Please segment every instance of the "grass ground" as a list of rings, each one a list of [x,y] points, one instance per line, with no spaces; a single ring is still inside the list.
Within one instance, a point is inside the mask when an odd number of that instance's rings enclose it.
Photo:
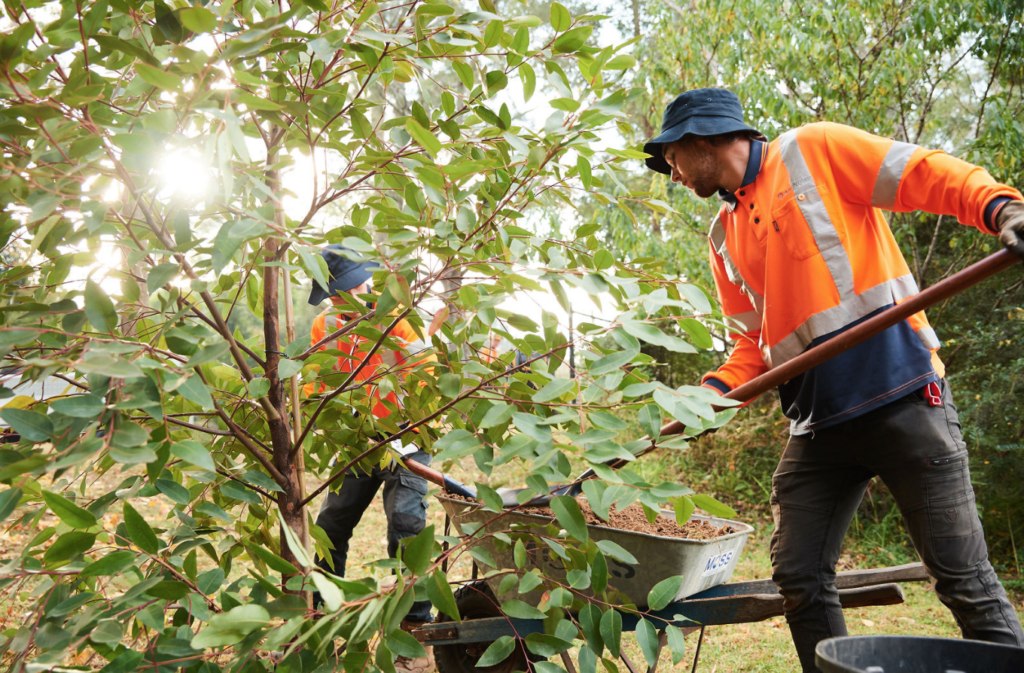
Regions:
[[[799,669],[785,620],[780,617],[761,623],[708,627],[705,632],[698,670],[710,673],[737,673],[746,672],[769,673],[788,673]],[[928,584],[922,583],[903,584],[907,602],[901,605],[846,610],[845,614],[850,635],[893,634],[950,637],[957,637],[959,633],[949,612],[941,605]],[[386,547],[386,523],[379,495],[364,516],[350,547],[349,573],[356,577],[370,572],[361,563],[378,558]],[[770,575],[767,532],[759,531],[750,538],[733,576],[733,581],[763,579]],[[688,656],[681,662],[673,666],[666,651],[659,663],[659,672],[683,673],[690,671],[698,637],[696,633],[687,637]],[[643,669],[644,659],[633,638],[624,638],[627,654],[639,668]],[[427,521],[436,524],[438,531],[443,527],[443,512],[436,503],[431,503]],[[1024,621],[1024,595],[1012,596],[1019,615]]]

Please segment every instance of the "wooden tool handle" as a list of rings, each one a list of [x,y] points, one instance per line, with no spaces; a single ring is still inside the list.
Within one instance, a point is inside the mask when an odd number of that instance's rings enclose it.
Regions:
[[[733,614],[723,615],[724,619],[717,623],[729,624],[757,622],[784,615],[783,598],[780,594],[761,594],[734,598],[738,604]],[[839,597],[843,609],[882,605],[891,605],[904,603],[904,594],[899,584],[883,584],[875,586],[839,590]],[[705,624],[714,624],[714,621],[706,621]]]

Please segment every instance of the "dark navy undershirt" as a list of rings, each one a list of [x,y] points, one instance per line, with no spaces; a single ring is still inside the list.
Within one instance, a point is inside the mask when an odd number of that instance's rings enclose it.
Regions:
[[[939,380],[931,360],[931,352],[925,347],[908,322],[904,320],[864,342],[845,351],[778,387],[784,414],[792,420],[791,434],[799,435],[825,428],[855,418]],[[877,310],[837,331],[813,340],[808,348],[818,346],[893,305]]]
[[[1012,200],[1011,197],[1003,196],[999,196],[992,199],[987,205],[984,212],[984,221],[989,230],[998,233],[999,228],[993,218],[1002,204]]]

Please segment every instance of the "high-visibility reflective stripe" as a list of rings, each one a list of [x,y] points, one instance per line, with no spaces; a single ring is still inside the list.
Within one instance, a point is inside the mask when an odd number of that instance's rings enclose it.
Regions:
[[[797,142],[796,130],[792,130],[780,136],[780,152],[783,163],[789,173],[791,184],[798,207],[803,215],[826,265],[829,269],[841,299],[854,294],[854,285],[852,265],[839,237],[838,232],[833,224]]]
[[[394,367],[404,360],[403,359],[400,353],[389,349],[382,349],[378,352],[381,358],[382,363],[389,369]]]
[[[872,206],[891,210],[894,207],[899,185],[906,166],[918,146],[898,141],[894,141],[882,162],[874,186],[871,202]]]
[[[940,348],[941,344],[933,328],[929,327],[924,327],[917,330],[916,334],[925,347],[930,350],[935,350]]]
[[[741,327],[744,333],[760,330],[762,325],[762,316],[756,311],[750,311],[739,314],[726,316],[728,322],[736,324]]]
[[[906,275],[879,284],[858,295],[854,294],[843,299],[839,305],[813,315],[790,334],[770,348],[770,367],[776,367],[803,353],[813,340],[841,329],[855,321],[883,307],[894,304],[917,293],[918,289],[912,275]],[[924,329],[918,331],[923,342],[925,337],[920,334]]]
[[[746,281],[733,261],[726,246],[726,231],[719,217],[716,213],[709,234],[709,239],[716,253],[722,257],[728,279],[735,284],[739,285],[748,297],[758,315],[763,315],[764,303],[763,296],[755,291]]]
[[[406,343],[404,349],[408,352],[410,357],[417,355],[432,348],[432,345],[422,340],[417,339]]]

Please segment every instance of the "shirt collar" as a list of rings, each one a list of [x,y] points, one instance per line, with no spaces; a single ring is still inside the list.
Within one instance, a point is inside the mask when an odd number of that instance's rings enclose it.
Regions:
[[[742,180],[741,187],[749,185],[755,181],[763,167],[767,153],[767,142],[757,139],[751,139],[750,153],[747,166]],[[718,193],[721,200],[725,201],[730,210],[736,206],[737,200],[733,193],[720,189]]]

